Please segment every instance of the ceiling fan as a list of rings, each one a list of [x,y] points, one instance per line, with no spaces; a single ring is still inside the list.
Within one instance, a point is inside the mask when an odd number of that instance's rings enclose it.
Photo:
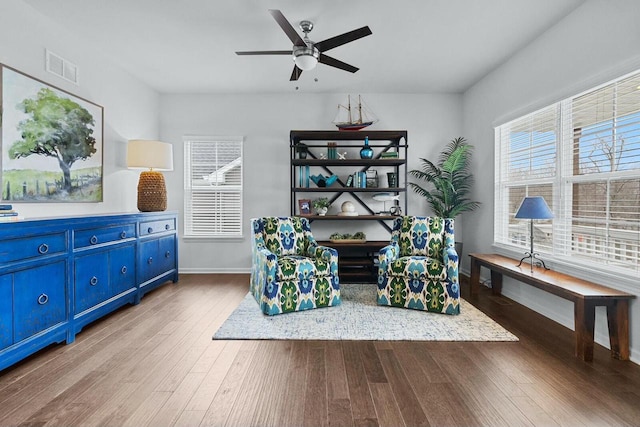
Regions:
[[[366,36],[373,34],[367,25],[363,27],[319,42],[314,42],[308,39],[308,34],[313,28],[313,23],[306,20],[300,21],[300,27],[305,36],[302,39],[290,23],[289,23],[280,10],[270,9],[269,11],[279,25],[293,43],[292,50],[258,51],[248,51],[236,52],[237,55],[292,55],[295,64],[289,81],[294,81],[298,79],[303,71],[310,70],[314,68],[318,62],[353,73],[360,69],[329,56],[324,53],[329,50]]]

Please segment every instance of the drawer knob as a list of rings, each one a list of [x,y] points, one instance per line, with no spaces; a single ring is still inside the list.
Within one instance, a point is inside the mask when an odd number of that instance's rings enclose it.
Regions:
[[[148,264],[152,264],[153,262],[153,257],[149,257],[147,261]]]
[[[127,266],[122,266],[121,270],[121,274],[126,274],[127,270]]]
[[[48,295],[44,293],[38,297],[37,301],[39,305],[43,305],[47,303],[49,299]]]
[[[90,244],[94,245],[98,243],[98,237],[94,235],[90,238]]]
[[[122,231],[120,235],[120,237],[121,239],[125,239],[127,235],[126,231]]]
[[[165,230],[169,230],[170,229],[170,225],[168,224],[165,225]]]
[[[98,278],[95,276],[93,276],[90,280],[90,285],[92,286],[96,286],[98,282]]]
[[[169,258],[171,254],[170,251],[166,251],[165,254],[165,258]]]
[[[38,248],[38,252],[41,254],[45,254],[48,252],[49,248],[49,247],[46,243],[42,243]]]
[[[153,231],[153,228],[151,227],[150,226],[147,230],[147,231],[150,235]]]

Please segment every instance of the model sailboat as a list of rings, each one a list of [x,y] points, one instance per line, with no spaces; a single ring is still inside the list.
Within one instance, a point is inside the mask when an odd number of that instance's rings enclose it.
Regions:
[[[352,108],[350,97],[349,95],[347,106],[340,104],[338,106],[338,112],[333,122],[337,126],[339,130],[344,130],[353,131],[362,129],[378,121],[378,119],[363,104],[360,96],[358,96],[358,104]]]

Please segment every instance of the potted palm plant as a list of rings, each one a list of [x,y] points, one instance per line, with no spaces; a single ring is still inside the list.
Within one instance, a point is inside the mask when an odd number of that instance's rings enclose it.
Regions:
[[[459,137],[452,140],[441,153],[437,163],[421,158],[422,170],[410,170],[410,175],[424,182],[424,184],[410,182],[409,184],[414,191],[426,199],[434,214],[443,218],[454,218],[464,212],[472,211],[479,207],[480,202],[471,200],[469,196],[474,180],[473,175],[470,170],[473,146],[468,143],[464,137]],[[462,251],[461,243],[455,242],[460,246],[459,255]]]

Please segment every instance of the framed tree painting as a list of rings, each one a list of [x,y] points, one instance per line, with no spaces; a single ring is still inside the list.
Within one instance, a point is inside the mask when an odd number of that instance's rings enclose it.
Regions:
[[[2,149],[1,181],[2,200],[16,202],[101,202],[103,197],[103,108],[99,105],[41,81],[0,63],[0,142]]]

